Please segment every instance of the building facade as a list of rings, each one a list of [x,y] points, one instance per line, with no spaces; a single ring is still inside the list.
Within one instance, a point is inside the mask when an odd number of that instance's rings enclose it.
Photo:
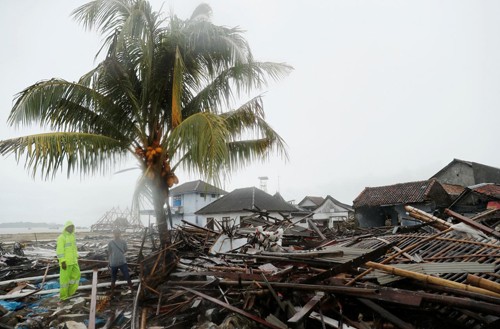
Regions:
[[[185,183],[170,190],[170,203],[174,227],[182,223],[182,219],[198,225],[204,225],[203,217],[196,214],[196,212],[211,203],[215,201],[227,193],[227,192],[203,181],[199,180]]]

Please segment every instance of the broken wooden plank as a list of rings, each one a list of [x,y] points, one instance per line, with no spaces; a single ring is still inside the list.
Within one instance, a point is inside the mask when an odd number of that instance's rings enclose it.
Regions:
[[[445,209],[445,214],[449,215],[470,226],[490,236],[494,236],[495,238],[500,239],[500,232],[486,226],[467,217],[453,211],[449,209]]]
[[[95,329],[96,321],[95,317],[96,313],[97,290],[98,276],[98,270],[94,268],[93,273],[92,285],[91,296],[90,311],[89,318],[89,322],[88,329]]]
[[[279,298],[272,286],[269,282],[266,277],[262,272],[261,275],[261,276],[264,281],[265,281],[266,285],[271,293],[274,299],[275,299],[282,311],[285,311],[285,307],[281,300]]]
[[[394,324],[399,328],[406,329],[414,329],[416,328],[412,325],[404,321],[384,308],[370,300],[362,298],[358,298],[359,301],[363,304],[371,309],[377,313],[382,317]]]
[[[193,294],[203,298],[215,304],[246,317],[253,321],[257,322],[269,328],[276,329],[282,329],[281,327],[274,325],[259,317],[233,306],[219,300],[210,296],[192,289],[185,287],[179,287]]]
[[[332,318],[313,311],[309,316],[309,318],[314,319],[319,321],[323,320],[324,323],[329,326],[336,329],[340,328],[340,323],[339,321]],[[343,329],[356,329],[356,328],[343,323],[342,328]]]
[[[322,233],[317,226],[312,220],[311,218],[307,218],[306,220],[309,225],[318,235],[323,241],[327,239],[326,238]]]
[[[311,312],[314,307],[319,303],[324,296],[324,293],[318,293],[308,301],[304,307],[303,307],[292,317],[286,322],[290,323],[297,323],[300,321]]]

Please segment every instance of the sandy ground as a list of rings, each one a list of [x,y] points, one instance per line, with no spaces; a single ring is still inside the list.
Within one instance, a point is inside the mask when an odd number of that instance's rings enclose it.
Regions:
[[[5,244],[9,244],[15,242],[29,243],[30,242],[34,243],[37,241],[42,242],[51,241],[55,241],[61,232],[45,232],[41,233],[37,233],[10,233],[4,234],[0,233],[0,242]],[[86,237],[97,237],[101,236],[105,237],[109,237],[111,235],[108,233],[82,231],[84,232],[76,232],[76,239],[82,239]]]

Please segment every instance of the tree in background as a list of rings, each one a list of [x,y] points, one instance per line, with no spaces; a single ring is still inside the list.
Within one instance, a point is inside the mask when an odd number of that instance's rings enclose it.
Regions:
[[[267,78],[280,79],[292,70],[287,64],[254,61],[250,48],[239,29],[214,25],[211,21],[211,8],[205,4],[198,6],[189,19],[183,20],[172,14],[165,18],[145,0],[95,0],[79,7],[72,14],[86,29],[95,29],[105,38],[100,52],[106,58],[76,82],[71,82],[60,79],[43,80],[28,87],[18,94],[8,120],[11,125],[27,125],[38,124],[52,132],[21,137],[0,141],[0,153],[4,155],[14,153],[18,161],[24,157],[28,170],[35,176],[38,172],[46,179],[65,169],[68,176],[77,170],[84,175],[109,172],[119,160],[131,155],[137,159],[142,173],[136,191],[150,191],[162,243],[166,243],[168,236],[167,216],[165,209],[170,187],[179,182],[175,172],[180,167],[217,183],[221,173],[229,173],[254,161],[268,158],[273,152],[282,157],[287,157],[284,141],[265,120],[261,97],[256,97],[237,107],[233,103],[242,96],[264,86]]]

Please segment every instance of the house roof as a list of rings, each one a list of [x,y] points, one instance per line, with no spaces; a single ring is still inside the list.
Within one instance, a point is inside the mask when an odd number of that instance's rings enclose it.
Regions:
[[[228,194],[218,199],[196,212],[196,214],[201,214],[201,215],[225,213],[236,212],[242,212],[246,209],[256,209],[256,207],[262,210],[273,212],[294,212],[298,209],[292,205],[261,190],[255,187],[244,188],[236,189]]]
[[[333,203],[348,210],[349,211],[354,211],[354,208],[353,210],[352,206],[345,204],[337,200],[331,196],[329,195],[327,195],[327,196],[324,200],[318,207],[319,208],[325,204],[328,200],[332,201]]]
[[[447,193],[451,196],[457,196],[461,194],[465,189],[465,187],[460,185],[451,184],[441,183],[441,184]]]
[[[470,167],[473,171],[474,179],[476,183],[500,183],[500,168],[495,167],[475,162],[458,159],[455,158],[448,164],[431,177],[439,177],[442,174],[455,164],[459,163],[464,164]]]
[[[472,162],[454,158],[453,160],[444,167],[431,177],[431,178],[439,176],[441,174],[447,170],[452,166],[457,163],[461,163],[466,165],[472,167]]]
[[[305,196],[303,200],[298,203],[299,206],[307,200],[311,201],[313,203],[317,206],[321,205],[325,199],[323,197],[313,196]]]
[[[195,181],[191,181],[180,185],[170,190],[170,195],[175,196],[188,193],[202,193],[213,194],[224,195],[229,193],[217,187],[205,182],[200,180]]]
[[[286,202],[286,201],[279,192],[277,192],[272,196],[275,198],[276,198],[281,201]]]
[[[470,187],[470,189],[474,192],[482,194],[488,196],[500,199],[500,185],[496,184],[491,184],[485,183],[487,184],[481,184],[474,186]]]
[[[423,181],[410,182],[378,187],[366,187],[354,201],[354,207],[372,206],[391,205],[399,204],[418,203],[427,201],[429,193],[434,185],[440,183],[434,179]]]

